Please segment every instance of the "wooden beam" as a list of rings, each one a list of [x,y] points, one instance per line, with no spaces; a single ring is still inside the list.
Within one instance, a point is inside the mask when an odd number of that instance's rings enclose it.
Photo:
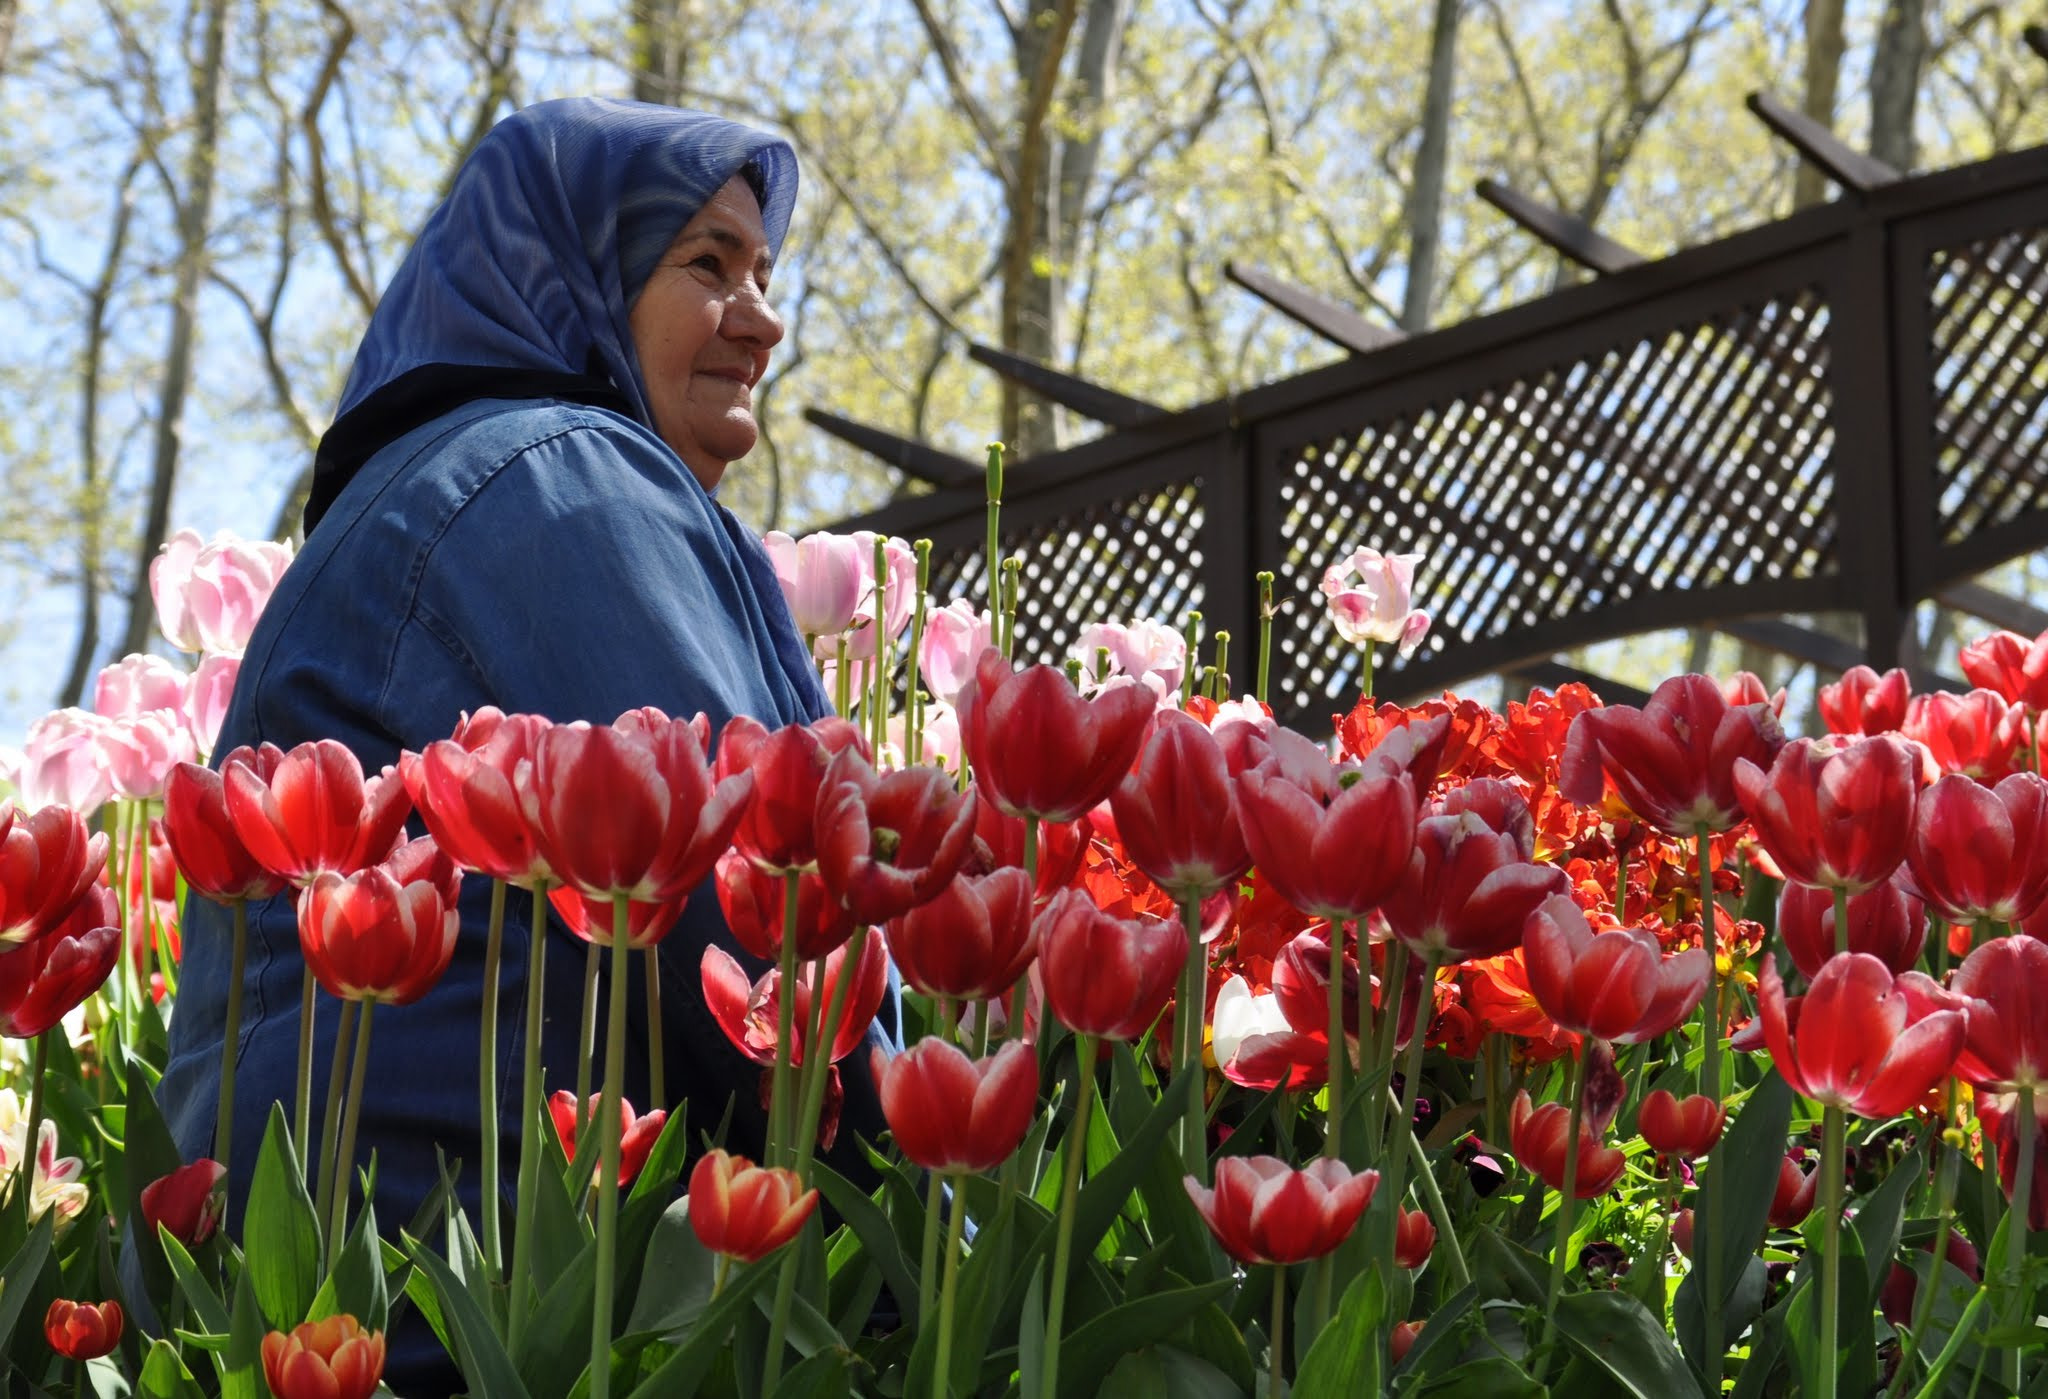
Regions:
[[[2027,46],[2043,59],[2048,61],[2048,27],[2040,24],[2032,24],[2025,27],[2022,32],[2022,37]]]
[[[1505,681],[1521,682],[1554,691],[1569,683],[1584,683],[1605,703],[1640,707],[1650,699],[1649,693],[1617,681],[1556,661],[1545,660],[1526,663],[1501,672]]]
[[[1897,181],[1902,177],[1894,168],[1854,150],[1821,124],[1764,91],[1752,92],[1744,101],[1749,110],[1782,139],[1794,146],[1807,161],[1822,170],[1830,179],[1847,190],[1860,194]]]
[[[1249,291],[1294,321],[1353,354],[1365,354],[1401,342],[1405,337],[1400,331],[1375,325],[1348,308],[1317,293],[1287,283],[1262,270],[1232,261],[1224,263],[1224,277]]]
[[[1940,605],[1987,622],[1996,627],[2032,638],[2048,630],[2048,611],[2023,600],[1978,584],[1960,584],[1936,593],[1934,600]]]
[[[1119,429],[1137,428],[1171,415],[1167,410],[991,346],[976,344],[969,347],[968,356],[1014,382],[1091,419]]]
[[[812,407],[804,409],[804,416],[809,423],[881,460],[885,464],[908,475],[937,486],[974,484],[985,480],[985,469],[976,463],[907,438]]]
[[[1596,231],[1588,222],[1539,202],[1494,178],[1481,179],[1475,188],[1480,197],[1523,228],[1566,257],[1600,275],[1611,275],[1645,263],[1644,256]]]
[[[1813,630],[1782,619],[1748,619],[1714,624],[1714,630],[1734,638],[1813,665],[1818,669],[1838,675],[1855,666],[1870,664],[1864,648],[1855,642]],[[1966,682],[1925,667],[1911,666],[1907,670],[1915,693],[1937,690],[1965,691],[1971,687]]]

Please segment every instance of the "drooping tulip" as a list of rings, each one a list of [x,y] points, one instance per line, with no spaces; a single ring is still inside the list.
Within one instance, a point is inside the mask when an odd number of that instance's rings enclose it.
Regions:
[[[1949,989],[1961,1000],[1967,1016],[1964,1048],[1954,1067],[1957,1076],[1979,1088],[1999,1092],[2025,1092],[2048,1086],[2048,945],[2030,936],[2018,935],[1989,940],[1972,951],[1957,971]]]
[[[1614,929],[1596,934],[1576,901],[1568,894],[1551,895],[1531,913],[1524,927],[1523,950],[1530,986],[1540,1006],[1560,1028],[1606,1040],[1640,1043],[1669,1031],[1691,1013],[1705,993],[1711,972],[1704,949],[1694,948],[1665,958],[1655,938],[1641,929]]]
[[[721,729],[713,775],[722,781],[741,772],[753,775],[754,795],[733,834],[732,843],[765,871],[781,873],[815,865],[817,857],[817,801],[827,768],[838,752],[851,750],[867,757],[866,742],[856,726],[836,716],[770,731],[750,716],[737,716]]]
[[[1767,1217],[1773,1227],[1784,1229],[1797,1229],[1812,1212],[1818,1184],[1818,1171],[1805,1169],[1792,1156],[1788,1155],[1780,1159],[1779,1171]]]
[[[553,724],[537,714],[507,715],[492,706],[464,715],[451,738],[428,744],[416,757],[399,765],[404,784],[429,831],[443,851],[464,869],[523,888],[546,884],[553,878],[520,802],[521,764],[532,764],[541,737]]]
[[[1270,735],[1271,757],[1235,778],[1245,840],[1261,873],[1295,907],[1312,916],[1334,920],[1362,918],[1391,894],[1406,870],[1413,849],[1417,807],[1415,782],[1404,772],[1373,766],[1331,764],[1318,745],[1283,729]]]
[[[440,978],[452,958],[460,921],[456,898],[461,873],[425,836],[398,849],[387,862],[345,876],[329,872],[318,875],[299,903],[300,945],[310,968],[327,992],[343,999],[406,1005],[420,999]]]
[[[218,1187],[227,1174],[224,1164],[206,1158],[179,1168],[144,1187],[139,1196],[139,1209],[144,1225],[152,1236],[161,1226],[189,1250],[196,1249],[216,1232],[226,1195]]]
[[[1860,664],[1847,670],[1839,683],[1818,688],[1817,705],[1829,732],[1844,735],[1875,735],[1899,730],[1905,721],[1910,695],[1910,681],[1904,669],[1893,668],[1880,677],[1872,668]]]
[[[166,785],[164,827],[175,863],[190,887],[208,899],[222,903],[269,898],[284,887],[285,880],[265,869],[246,849],[229,815],[224,783],[220,773],[194,764],[181,764],[172,772]],[[223,765],[259,763],[257,751],[243,746],[229,754]],[[281,755],[274,747],[267,750],[272,763]]]
[[[265,1377],[274,1399],[368,1399],[378,1388],[386,1358],[386,1343],[382,1331],[367,1331],[354,1316],[345,1313],[299,1324],[288,1333],[269,1331],[260,1345]]]
[[[45,807],[24,816],[8,805],[0,807],[0,951],[34,939],[65,920],[91,889],[105,865],[109,838],[103,833],[91,834],[79,814],[65,807]]]
[[[1577,806],[1598,807],[1610,782],[1630,811],[1668,835],[1686,837],[1729,830],[1744,817],[1734,786],[1734,764],[1743,758],[1768,768],[1785,741],[1781,725],[1767,704],[1731,706],[1721,688],[1705,675],[1689,674],[1664,680],[1641,709],[1616,705],[1582,711],[1574,717],[1560,762],[1559,793]]]
[[[1570,1112],[1565,1104],[1548,1102],[1536,1108],[1526,1090],[1517,1094],[1510,1113],[1511,1148],[1518,1161],[1554,1189],[1564,1189],[1566,1153],[1570,1127]],[[1626,1157],[1620,1149],[1602,1145],[1590,1125],[1582,1120],[1573,1192],[1577,1199],[1592,1199],[1611,1189],[1626,1167]]]
[[[22,1039],[32,1038],[53,1026],[107,981],[120,956],[121,931],[117,897],[104,886],[94,885],[74,907],[65,920],[22,945],[0,953],[0,1034]]]
[[[149,568],[149,582],[162,633],[171,644],[185,651],[238,655],[243,652],[259,617],[293,556],[290,545],[264,540],[244,540],[224,530],[205,542],[195,530],[183,529],[168,538]]]
[[[248,853],[268,871],[303,889],[324,873],[349,875],[387,858],[399,840],[411,803],[395,767],[367,780],[356,754],[336,740],[324,739],[299,745],[270,765],[263,761],[225,763],[221,769],[229,818]]]
[[[1660,1088],[1646,1096],[1638,1111],[1637,1126],[1646,1143],[1664,1155],[1690,1160],[1707,1154],[1719,1139],[1726,1119],[1725,1110],[1712,1098],[1696,1094],[1681,1100]]]
[[[1012,816],[1034,815],[1043,821],[1074,821],[1104,800],[1122,779],[1136,757],[1155,706],[1150,690],[1134,686],[1109,688],[1092,698],[1083,698],[1060,670],[1044,665],[1015,670],[1001,652],[991,647],[978,658],[974,674],[958,700],[963,746],[981,796]]]
[[[1531,862],[1525,835],[1507,818],[1495,814],[1492,825],[1477,805],[1434,806],[1417,825],[1415,847],[1401,881],[1381,907],[1390,929],[1419,956],[1442,963],[1496,956],[1518,945],[1529,914],[1548,897],[1568,891],[1568,878],[1556,866]],[[1523,822],[1528,811],[1516,801]]]
[[[878,775],[857,752],[843,751],[834,757],[819,788],[816,810],[818,865],[826,886],[858,923],[877,923],[896,917],[933,898],[951,881],[970,852],[975,825],[973,793],[961,793],[939,769],[921,765]]]
[[[1115,1040],[1132,1040],[1145,1032],[1162,1011],[1188,955],[1187,939],[1178,920],[1120,919],[1099,909],[1085,891],[1071,888],[1056,896],[1038,915],[1039,967],[1046,999],[1055,1015],[1074,1032]]]
[[[2041,845],[2048,840],[2048,782],[2034,773],[2013,773],[1989,788],[1969,777],[1944,775],[1920,795],[1913,817],[1908,857],[1915,885],[1941,915],[1953,922],[1970,922],[1980,918],[2007,923],[2021,922],[2048,901],[2048,861],[2040,858]]]
[[[1319,1158],[1298,1171],[1276,1156],[1227,1157],[1217,1163],[1213,1188],[1203,1187],[1193,1175],[1183,1182],[1197,1209],[1225,1251],[1242,1263],[1287,1265],[1325,1256],[1344,1242],[1369,1204],[1380,1180],[1377,1170],[1353,1171],[1335,1159]]]
[[[1903,869],[1890,880],[1849,898],[1847,950],[1875,956],[1895,973],[1910,970],[1917,964],[1928,926],[1922,900],[1911,892]],[[1834,901],[1831,891],[1789,882],[1780,896],[1777,933],[1798,970],[1810,980],[1837,950]]]
[[[708,1010],[732,1044],[745,1055],[763,1066],[775,1064],[782,985],[779,969],[771,968],[758,980],[750,981],[738,962],[716,945],[705,948],[699,969]],[[847,948],[838,948],[825,959],[824,1003],[829,1006],[841,976],[850,974],[855,978],[838,1032],[830,1047],[830,1060],[837,1063],[863,1041],[887,987],[888,960],[879,938],[864,938],[859,959],[850,970],[845,967]],[[802,976],[795,986],[793,1008],[798,1042],[791,1048],[791,1063],[804,1064],[807,1052],[801,1036],[812,1014],[812,988],[809,976]]]
[[[2048,631],[2031,640],[2009,631],[1998,631],[1962,647],[1957,662],[1973,685],[1997,692],[2011,704],[2024,706],[2038,713],[2048,706]]]
[[[45,1314],[44,1335],[52,1350],[70,1360],[82,1362],[108,1355],[117,1347],[124,1329],[124,1313],[118,1302],[110,1300],[98,1304],[84,1303],[61,1298],[52,1301]]]
[[[1424,556],[1384,554],[1362,546],[1326,569],[1320,586],[1334,627],[1348,643],[1358,646],[1373,642],[1396,645],[1401,656],[1410,655],[1426,636],[1430,623],[1429,614],[1413,606],[1414,569]]]
[[[1228,766],[1221,746],[1201,722],[1172,710],[1159,714],[1134,766],[1110,796],[1119,836],[1131,860],[1176,902],[1198,901],[1233,883],[1252,863]]]
[[[618,1182],[621,1188],[629,1187],[640,1173],[667,1123],[667,1111],[656,1110],[637,1115],[623,1096],[619,1103],[621,1131]],[[593,1094],[585,1100],[580,1115],[575,1094],[566,1089],[551,1094],[547,1103],[549,1115],[566,1160],[574,1164],[578,1133],[596,1116],[601,1104],[601,1095]]]
[[[1735,763],[1735,788],[1761,843],[1790,881],[1856,894],[1886,881],[1905,859],[1912,830],[1917,764],[1910,747],[1892,736],[1880,736],[1838,745],[1832,740],[1797,739],[1783,747],[1768,771],[1745,757]]]
[[[721,1149],[706,1153],[692,1171],[688,1192],[690,1224],[700,1243],[709,1250],[750,1264],[793,1240],[818,1205],[817,1190],[802,1190],[794,1170],[756,1166],[744,1156],[733,1156]]]
[[[1950,995],[1925,975],[1911,971],[1897,976],[1876,957],[1847,952],[1829,959],[1802,997],[1787,999],[1772,956],[1766,957],[1759,981],[1759,1014],[1775,1066],[1796,1090],[1815,1100],[1870,1119],[1901,1114],[1953,1069],[1965,1037],[1965,1018]]]
[[[980,877],[958,877],[935,897],[889,924],[888,947],[905,982],[923,994],[967,1003],[1007,993],[1038,953],[1030,883],[1021,868],[1000,868]]]
[[[892,1136],[906,1159],[927,1170],[950,1174],[991,1171],[1002,1164],[1018,1148],[1037,1115],[1038,1068],[1035,1051],[1023,1041],[1010,1041],[990,1057],[976,1061],[940,1038],[922,1038],[901,1055],[887,1056],[878,1048],[871,1054],[871,1067]]]

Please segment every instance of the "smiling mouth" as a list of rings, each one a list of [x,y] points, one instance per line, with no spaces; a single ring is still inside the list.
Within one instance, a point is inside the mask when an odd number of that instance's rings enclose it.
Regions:
[[[751,376],[743,370],[735,369],[712,369],[698,372],[704,376],[726,380],[737,384],[744,388],[751,389]]]

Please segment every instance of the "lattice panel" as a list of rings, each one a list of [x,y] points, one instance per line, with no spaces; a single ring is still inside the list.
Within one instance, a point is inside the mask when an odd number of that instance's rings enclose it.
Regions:
[[[1417,592],[1435,618],[1426,653],[1564,618],[1647,593],[1827,573],[1834,565],[1833,481],[1826,466],[1833,439],[1827,382],[1828,314],[1821,299],[1809,289],[1437,404],[1306,448],[1283,466],[1284,584],[1295,598],[1277,629],[1275,679],[1288,709],[1313,711],[1357,694],[1361,657],[1329,627],[1318,590],[1322,569],[1358,545],[1423,556]]]
[[[1932,324],[1933,416],[1940,530],[1944,544],[1958,544],[1973,534],[2048,505],[2048,227],[2037,226],[1930,256],[1927,270]]]
[[[1019,660],[1060,662],[1086,625],[1101,620],[1128,622],[1149,617],[1179,627],[1186,609],[1201,607],[1203,555],[1198,543],[1203,521],[1200,478],[1159,490],[1097,503],[1022,531],[1004,521],[1001,544],[1005,556],[1024,556],[1017,624]],[[931,593],[940,600],[966,596],[980,606],[987,594],[982,549],[971,548],[933,557]]]

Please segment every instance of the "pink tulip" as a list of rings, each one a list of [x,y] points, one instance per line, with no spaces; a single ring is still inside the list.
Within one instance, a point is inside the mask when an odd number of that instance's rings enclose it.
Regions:
[[[1428,614],[1413,607],[1412,587],[1415,567],[1423,555],[1385,555],[1364,546],[1326,570],[1321,585],[1334,626],[1347,642],[1361,646],[1371,642],[1395,644],[1401,657],[1411,654],[1423,640],[1431,624]]]
[[[114,794],[134,801],[161,797],[171,770],[180,763],[197,761],[197,743],[181,712],[161,709],[110,721],[98,737]]]
[[[1145,618],[1128,626],[1113,622],[1096,622],[1084,628],[1069,653],[1081,662],[1081,693],[1091,695],[1122,679],[1143,684],[1162,700],[1179,692],[1188,662],[1184,635],[1160,622]],[[1102,654],[1107,651],[1106,667]]]
[[[212,752],[225,717],[241,662],[240,657],[210,653],[202,658],[186,689],[183,712],[202,757]]]
[[[96,681],[93,708],[102,718],[121,719],[158,709],[181,710],[186,702],[188,676],[166,659],[152,655],[132,654],[101,670]]]
[[[16,781],[20,800],[31,810],[54,804],[69,807],[88,817],[110,798],[114,790],[100,736],[111,721],[83,709],[67,708],[39,718],[29,728]]]
[[[992,644],[993,620],[989,612],[976,609],[964,599],[927,613],[917,661],[926,687],[935,700],[949,707],[972,676],[974,664],[981,651]]]
[[[890,640],[900,637],[907,626],[915,606],[916,557],[908,542],[892,537],[885,544],[887,574],[882,623]],[[861,579],[861,596],[855,609],[848,651],[850,661],[869,661],[876,655],[876,596],[873,563],[876,535],[869,531],[856,531],[851,537],[855,543]]]
[[[817,531],[798,540],[781,531],[772,531],[762,537],[799,633],[812,637],[835,636],[849,629],[865,585],[859,545],[853,536]]]
[[[163,634],[175,646],[187,651],[239,655],[245,648],[259,616],[293,555],[289,544],[244,540],[224,531],[205,543],[195,530],[181,530],[167,540],[150,570],[150,584]]]

